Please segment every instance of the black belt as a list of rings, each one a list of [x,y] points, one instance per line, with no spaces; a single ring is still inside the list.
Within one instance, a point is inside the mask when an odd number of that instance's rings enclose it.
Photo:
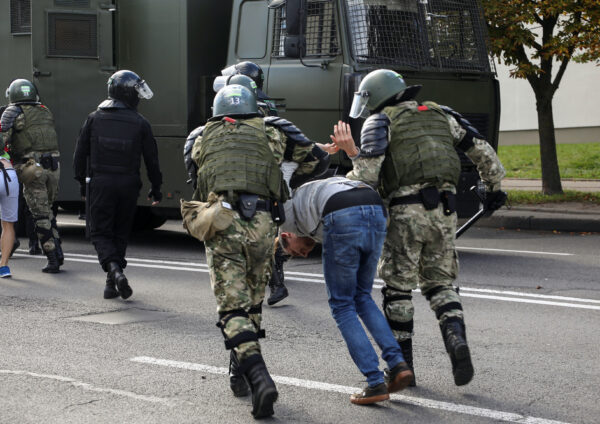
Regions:
[[[389,206],[392,207],[397,205],[416,204],[422,203],[421,196],[418,194],[414,194],[412,195],[397,197],[392,199]]]
[[[427,187],[427,188],[420,190],[418,194],[414,194],[391,199],[389,207],[392,207],[397,205],[418,204],[422,204],[426,210],[431,210],[437,208],[441,200],[443,206],[445,215],[450,215],[456,211],[456,195],[449,191],[443,191],[439,192],[437,188],[433,187]]]

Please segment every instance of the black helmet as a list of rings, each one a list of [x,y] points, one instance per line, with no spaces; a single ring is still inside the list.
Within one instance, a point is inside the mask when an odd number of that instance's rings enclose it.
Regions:
[[[249,117],[258,115],[258,110],[256,98],[250,90],[242,85],[231,84],[222,88],[215,96],[213,104],[213,118],[228,116],[237,117]]]
[[[34,84],[28,80],[24,79],[16,79],[10,84],[5,93],[10,103],[35,102],[39,101],[38,93],[36,88]]]
[[[248,61],[244,61],[224,69],[221,72],[224,76],[240,74],[245,75],[251,78],[257,85],[258,89],[262,90],[264,81],[264,72],[260,66],[252,62]]]
[[[153,94],[147,83],[143,80],[134,72],[127,70],[121,70],[114,73],[108,80],[108,97],[114,100],[118,100],[124,103],[128,106],[134,109],[137,107],[140,98],[148,99],[152,98]]]

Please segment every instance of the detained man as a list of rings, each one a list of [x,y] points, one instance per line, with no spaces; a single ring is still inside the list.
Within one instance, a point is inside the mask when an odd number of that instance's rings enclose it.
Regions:
[[[368,385],[362,392],[351,395],[350,401],[355,404],[371,404],[389,399],[389,393],[404,389],[412,380],[413,374],[405,362],[400,348],[383,314],[376,305],[371,295],[377,264],[386,234],[386,210],[379,195],[366,184],[341,177],[334,177],[303,184],[294,191],[292,198],[285,203],[286,222],[281,227],[280,242],[285,252],[291,255],[306,257],[318,242],[323,244],[322,261],[331,312],[346,343],[351,357],[363,375],[367,378]],[[389,367],[387,385],[384,381],[384,374],[379,368],[378,356],[360,322],[359,317],[382,351],[382,357]]]

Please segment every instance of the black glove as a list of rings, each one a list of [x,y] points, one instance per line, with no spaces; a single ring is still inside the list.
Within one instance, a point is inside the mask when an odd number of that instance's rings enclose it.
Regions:
[[[154,201],[160,202],[162,199],[162,194],[160,190],[160,187],[153,187],[149,190],[147,198],[148,197],[150,199],[154,198]]]
[[[499,190],[498,191],[488,192],[486,195],[484,202],[484,210],[486,210],[486,216],[490,216],[494,212],[505,204],[507,199],[507,193],[503,191]]]

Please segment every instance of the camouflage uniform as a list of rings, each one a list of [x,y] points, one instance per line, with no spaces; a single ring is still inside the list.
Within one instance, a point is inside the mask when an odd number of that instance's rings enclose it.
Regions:
[[[277,234],[277,225],[273,222],[270,212],[258,211],[250,221],[243,220],[237,212],[230,227],[218,233],[211,239],[205,242],[207,261],[210,271],[211,286],[217,302],[217,311],[221,318],[219,324],[226,340],[226,346],[230,346],[227,342],[245,333],[256,333],[256,339],[264,335],[264,331],[260,330],[263,300],[265,295],[265,288],[270,278],[272,270],[272,260],[274,241]],[[265,131],[269,141],[269,146],[277,163],[282,164],[287,144],[292,143],[281,130],[271,126],[266,126]],[[310,153],[314,145],[304,146],[294,144],[291,160],[300,164],[296,174],[310,174],[318,164],[318,160],[312,159]],[[258,340],[250,340],[233,347],[239,362],[261,352]],[[196,138],[192,151],[192,158],[199,168],[199,158],[203,135]],[[197,188],[193,195],[194,200],[204,200]]]
[[[385,281],[384,294],[384,311],[396,338],[400,342],[410,339],[413,333],[413,322],[414,308],[412,302],[411,291],[417,288],[426,296],[441,325],[449,318],[454,317],[462,320],[463,314],[460,298],[452,285],[458,274],[458,258],[455,248],[456,213],[445,215],[441,201],[436,209],[426,210],[423,204],[399,204],[390,208],[390,222],[386,239],[378,266],[379,275]],[[476,165],[482,179],[489,191],[498,191],[505,172],[493,148],[484,140],[473,138],[473,144],[465,153]],[[348,178],[361,180],[380,188],[380,173],[386,156],[364,157],[359,156],[352,161],[355,168],[347,174]],[[384,198],[388,203],[392,199],[416,194],[431,183],[419,183],[399,187]],[[455,147],[464,139],[466,133],[453,116],[446,114]],[[441,191],[457,192],[455,186],[450,183],[442,183],[437,188]],[[390,111],[390,106],[382,110],[384,114]],[[404,103],[416,105],[415,101]]]
[[[11,145],[11,155],[16,163],[15,168],[23,185],[23,195],[35,221],[35,227],[36,233],[45,252],[53,252],[56,248],[56,243],[59,243],[59,235],[52,207],[57,198],[60,173],[59,157],[57,137],[54,127],[52,114],[45,106],[38,104],[19,104],[21,111],[14,119],[4,135],[4,142]],[[46,168],[40,165],[41,154],[48,153],[56,160],[56,169]],[[37,150],[36,146],[42,145],[43,150]],[[24,173],[29,174],[29,178],[22,177]]]

